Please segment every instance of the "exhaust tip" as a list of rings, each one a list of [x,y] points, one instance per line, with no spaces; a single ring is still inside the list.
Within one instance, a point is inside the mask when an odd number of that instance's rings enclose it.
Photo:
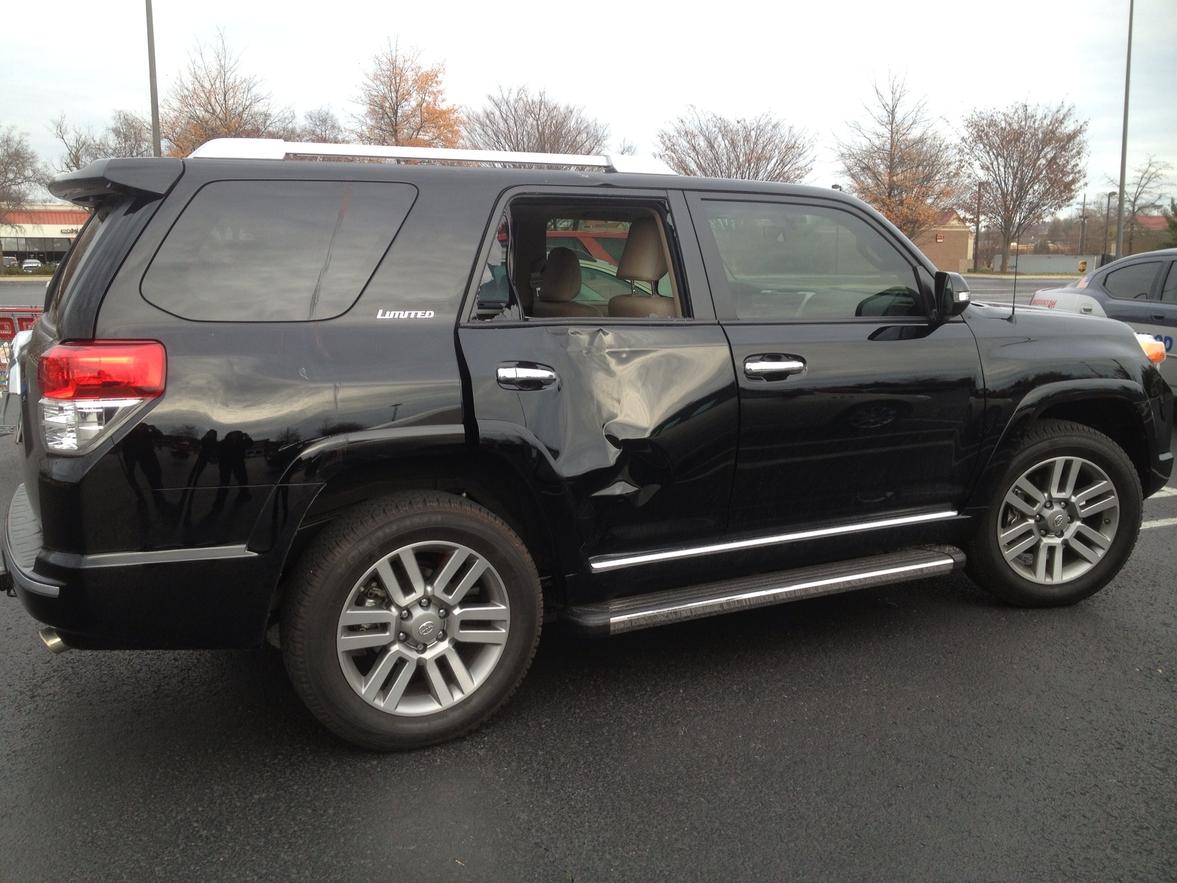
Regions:
[[[47,627],[39,630],[38,635],[44,646],[54,654],[60,654],[64,653],[70,649],[59,634],[56,629]]]

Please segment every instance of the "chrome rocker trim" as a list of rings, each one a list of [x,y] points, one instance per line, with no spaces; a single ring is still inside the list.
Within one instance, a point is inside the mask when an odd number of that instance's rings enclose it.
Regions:
[[[706,545],[627,555],[607,555],[591,558],[589,563],[593,573],[600,573],[635,566],[796,542],[917,524],[948,520],[958,517],[957,510],[944,511],[886,518],[870,521]]]

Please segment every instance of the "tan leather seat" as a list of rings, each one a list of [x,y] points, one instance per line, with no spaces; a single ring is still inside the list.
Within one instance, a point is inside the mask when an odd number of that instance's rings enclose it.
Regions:
[[[657,220],[652,217],[642,217],[631,224],[616,274],[619,279],[644,282],[653,287],[654,282],[662,278],[667,272],[666,252]],[[608,313],[612,317],[653,318],[674,318],[678,316],[675,298],[635,293],[613,297],[609,302]]]
[[[537,318],[588,316],[599,315],[591,307],[573,302],[581,287],[581,273],[579,260],[574,252],[565,247],[557,247],[550,250],[540,277],[538,295],[533,307],[532,315]]]

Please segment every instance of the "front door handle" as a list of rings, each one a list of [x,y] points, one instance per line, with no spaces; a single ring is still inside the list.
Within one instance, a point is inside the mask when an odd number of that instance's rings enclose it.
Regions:
[[[798,356],[772,353],[773,354],[759,354],[748,356],[744,362],[744,372],[747,378],[769,381],[783,379],[791,375],[803,373],[807,368],[805,360]]]
[[[525,390],[538,390],[554,384],[558,381],[558,376],[554,370],[547,366],[533,363],[524,363],[520,362],[501,366],[497,369],[497,381],[499,386],[506,389]]]
[[[1152,314],[1151,318],[1156,321],[1162,321],[1165,319],[1165,315],[1162,313],[1155,313],[1157,314]]]

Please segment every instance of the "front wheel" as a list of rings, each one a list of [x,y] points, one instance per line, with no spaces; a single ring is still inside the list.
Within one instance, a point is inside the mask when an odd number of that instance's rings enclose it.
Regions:
[[[541,594],[534,564],[519,537],[495,515],[465,499],[444,494],[418,493],[391,497],[366,506],[329,527],[303,554],[283,610],[281,641],[287,669],[295,688],[312,712],[332,731],[358,746],[381,750],[414,748],[461,736],[480,724],[508,699],[525,674],[535,650],[541,625]]]
[[[1142,490],[1136,470],[1124,451],[1108,437],[1084,425],[1058,420],[1043,420],[1027,432],[974,535],[968,553],[970,573],[980,586],[1010,603],[1030,607],[1060,606],[1074,603],[1099,591],[1118,573],[1135,545],[1143,510]]]

